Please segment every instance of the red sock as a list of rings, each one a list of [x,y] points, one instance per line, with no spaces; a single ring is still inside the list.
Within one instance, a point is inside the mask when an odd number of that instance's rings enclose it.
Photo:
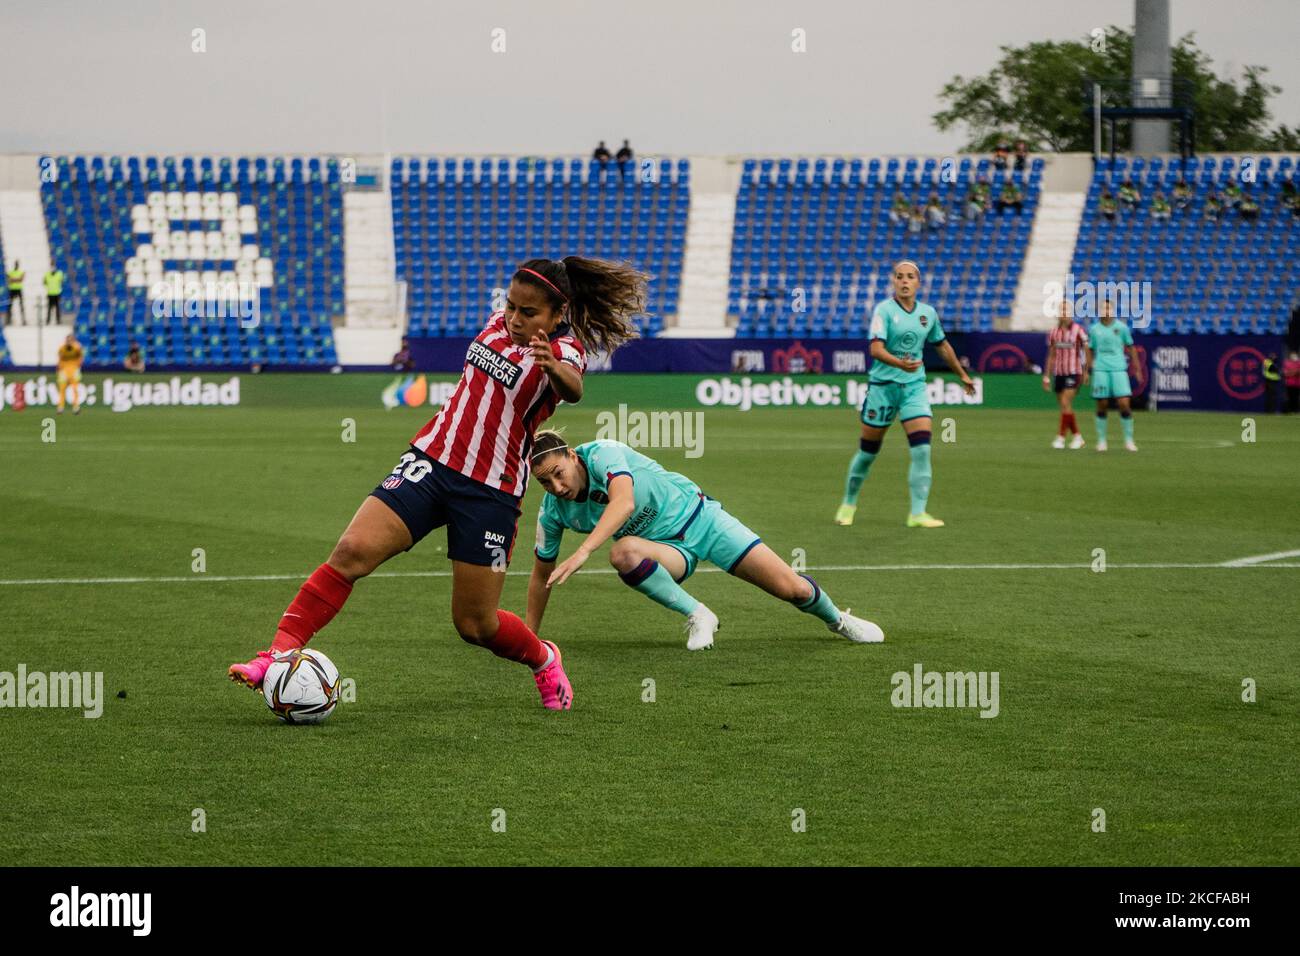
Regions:
[[[1064,415],[1066,426],[1072,434],[1079,434],[1079,430],[1075,416],[1073,412],[1071,412]]]
[[[497,633],[483,645],[498,657],[525,664],[534,669],[544,665],[549,655],[549,650],[518,616],[508,611],[498,610],[497,614],[499,626]]]
[[[1067,434],[1069,417],[1066,413],[1061,413],[1060,418],[1060,423],[1058,427],[1058,435],[1063,437]]]
[[[328,564],[323,564],[316,569],[299,590],[298,594],[281,619],[271,648],[273,652],[289,651],[305,646],[312,636],[328,624],[342,607],[352,590],[352,584]]]

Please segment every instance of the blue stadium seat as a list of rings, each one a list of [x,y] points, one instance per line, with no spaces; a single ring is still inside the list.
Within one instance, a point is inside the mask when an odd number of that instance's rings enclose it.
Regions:
[[[41,193],[52,259],[67,275],[64,307],[91,343],[90,364],[118,364],[131,340],[140,342],[150,364],[223,364],[245,354],[245,342],[256,342],[271,323],[299,321],[297,305],[307,302],[325,316],[342,315],[344,305],[342,199],[335,160],[265,158],[163,157],[57,157],[56,161],[68,173],[42,185]],[[153,238],[159,222],[171,227],[166,246],[155,245],[160,271],[190,272],[192,280],[220,279],[222,273],[256,286],[256,269],[271,267],[258,293],[262,326],[242,329],[235,314],[196,331],[178,320],[155,319],[144,274],[128,264],[142,262],[139,247]],[[329,344],[313,348],[308,364],[323,364],[333,349],[331,329],[319,336]],[[239,265],[242,246],[255,244],[264,266]],[[256,221],[240,218],[236,210],[251,207]],[[223,223],[232,230],[230,243],[221,238]],[[328,184],[322,174],[329,168],[336,173]],[[242,232],[243,225],[255,226],[255,232]],[[215,300],[204,308],[215,313]]]

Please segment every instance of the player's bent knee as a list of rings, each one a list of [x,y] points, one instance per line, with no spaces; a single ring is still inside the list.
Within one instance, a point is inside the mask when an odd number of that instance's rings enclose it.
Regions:
[[[343,535],[329,555],[329,565],[346,578],[354,579],[362,578],[375,568],[371,562],[370,564],[367,546],[353,535]]]
[[[782,580],[778,595],[781,599],[797,605],[805,605],[814,595],[813,586],[804,578],[792,572],[791,578]]]
[[[378,555],[374,546],[355,535],[345,534],[336,545],[328,560],[329,565],[351,580],[369,575],[384,559]]]
[[[468,614],[455,616],[453,620],[453,625],[461,639],[470,644],[481,645],[491,640],[499,625],[495,615],[488,618]]]
[[[611,566],[621,573],[629,572],[636,568],[644,557],[634,543],[625,539],[614,544],[611,548],[609,559]]]

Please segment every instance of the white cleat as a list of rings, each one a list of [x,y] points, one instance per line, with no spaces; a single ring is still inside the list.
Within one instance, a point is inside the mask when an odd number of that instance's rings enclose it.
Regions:
[[[880,643],[884,641],[884,634],[882,629],[872,622],[852,616],[847,609],[842,612],[838,623],[834,625],[827,625],[829,630],[856,643]]]
[[[1081,434],[1076,433],[1068,446],[1072,450],[1084,448],[1086,443]]]
[[[1107,452],[1107,444],[1103,441],[1099,441],[1096,446],[1096,450],[1099,452]]]
[[[1137,452],[1138,448],[1134,441],[1129,440],[1125,442],[1125,450],[1132,452]]]
[[[1057,449],[1064,449],[1066,446],[1064,437],[1059,435],[1052,441],[1052,448]]]
[[[694,651],[712,648],[714,641],[714,636],[720,625],[719,620],[713,612],[701,603],[692,614],[687,617],[686,628],[688,632],[687,650]]]

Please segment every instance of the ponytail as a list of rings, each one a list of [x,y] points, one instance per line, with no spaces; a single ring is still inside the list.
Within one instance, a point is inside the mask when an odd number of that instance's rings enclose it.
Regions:
[[[521,264],[514,276],[514,280],[532,283],[546,294],[554,309],[568,305],[568,321],[575,336],[588,351],[611,353],[620,345],[638,335],[632,317],[644,313],[646,307],[648,275],[627,264],[569,255],[562,260],[534,259]]]

